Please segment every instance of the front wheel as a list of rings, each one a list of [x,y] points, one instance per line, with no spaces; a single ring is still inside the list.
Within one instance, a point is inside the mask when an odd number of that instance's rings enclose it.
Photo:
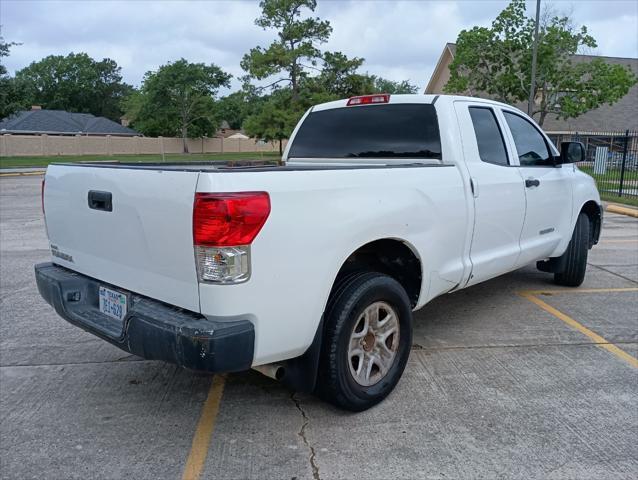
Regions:
[[[590,222],[587,214],[581,213],[577,220],[571,240],[566,251],[563,255],[565,268],[560,272],[554,273],[554,282],[560,285],[576,287],[581,285],[584,281],[586,269],[590,237]]]
[[[324,399],[342,408],[354,411],[363,411],[382,401],[394,388],[402,375],[408,359],[412,341],[412,314],[409,299],[403,287],[391,277],[380,273],[368,272],[348,276],[334,290],[325,313],[325,327],[316,392]]]

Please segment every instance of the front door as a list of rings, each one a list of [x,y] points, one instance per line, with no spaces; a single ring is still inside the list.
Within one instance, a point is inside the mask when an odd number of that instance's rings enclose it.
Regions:
[[[503,109],[503,115],[509,128],[519,161],[519,170],[525,186],[526,209],[525,220],[520,239],[521,254],[516,264],[517,268],[529,263],[552,255],[562,239],[571,236],[572,200],[572,187],[573,169],[571,165],[558,166],[554,165],[554,151],[545,137],[532,122],[516,112]]]

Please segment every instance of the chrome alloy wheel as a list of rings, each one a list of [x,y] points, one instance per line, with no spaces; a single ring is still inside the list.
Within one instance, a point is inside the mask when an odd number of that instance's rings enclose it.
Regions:
[[[348,352],[348,363],[352,377],[360,386],[371,386],[383,379],[393,365],[399,344],[399,337],[400,331],[398,314],[388,303],[380,301],[368,306],[360,316],[355,324],[350,338]]]

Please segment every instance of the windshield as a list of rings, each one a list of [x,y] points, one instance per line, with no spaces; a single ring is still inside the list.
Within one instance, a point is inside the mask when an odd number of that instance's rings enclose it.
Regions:
[[[441,159],[441,148],[439,131],[435,108],[430,104],[387,104],[383,105],[357,106],[312,112],[307,116],[293,140],[289,153],[289,158],[418,158]]]

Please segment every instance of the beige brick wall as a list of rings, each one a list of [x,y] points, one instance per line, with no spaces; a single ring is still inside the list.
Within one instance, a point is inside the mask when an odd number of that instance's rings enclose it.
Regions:
[[[91,137],[83,136],[77,138],[80,138],[81,152],[82,155],[97,155],[105,153],[108,154],[107,144],[110,139],[107,137]]]
[[[0,136],[0,156],[48,156],[71,155],[124,155],[147,154],[177,154],[182,153],[182,139],[173,137],[135,137],[93,136],[17,135],[5,134]],[[270,143],[257,142],[253,139],[196,138],[187,140],[190,153],[254,152],[263,152],[278,151],[278,142]]]

